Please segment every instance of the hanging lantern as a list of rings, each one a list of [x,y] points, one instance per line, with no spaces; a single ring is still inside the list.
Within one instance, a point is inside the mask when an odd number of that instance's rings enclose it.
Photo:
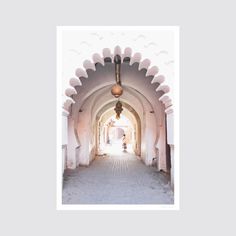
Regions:
[[[114,58],[115,68],[115,78],[116,84],[112,86],[111,90],[111,94],[116,98],[120,97],[123,93],[123,89],[121,85],[120,71],[121,63],[121,57],[118,55],[117,54]]]
[[[119,119],[120,117],[121,112],[123,111],[122,104],[119,100],[116,104],[116,106],[114,110],[115,110],[116,114],[116,119]]]
[[[112,86],[111,90],[111,94],[116,98],[120,97],[123,93],[123,89],[121,85],[120,71],[121,63],[121,59],[120,55],[116,55],[114,58],[115,68],[115,78],[116,84]],[[120,117],[120,115],[123,109],[122,106],[122,104],[119,100],[116,104],[116,107],[114,109],[116,113],[116,119],[119,119]]]
[[[112,95],[117,98],[123,94],[123,90],[121,86],[119,84],[115,84],[115,86],[114,84],[111,90]]]

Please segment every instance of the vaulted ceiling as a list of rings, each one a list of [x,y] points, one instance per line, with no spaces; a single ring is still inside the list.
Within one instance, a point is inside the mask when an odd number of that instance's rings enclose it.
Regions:
[[[156,99],[164,103],[166,111],[172,109],[173,101],[174,58],[175,60],[174,47],[174,29],[166,30],[157,29],[156,31],[150,30],[143,31],[138,29],[135,31],[116,29],[108,31],[104,30],[96,31],[92,30],[79,30],[73,27],[70,29],[58,31],[61,38],[58,43],[58,47],[61,48],[61,53],[59,53],[59,63],[61,63],[61,70],[57,71],[61,74],[62,80],[62,84],[63,108],[69,111],[70,108],[76,101],[82,104],[84,100],[97,90],[101,90],[107,86],[114,84],[115,80],[114,73],[114,65],[113,61],[114,55],[120,55],[122,59],[121,74],[122,84],[128,89],[132,89],[142,94],[151,102],[153,98],[153,92],[155,92]],[[139,79],[138,75],[136,80],[128,78],[131,73],[141,74],[144,79]],[[102,73],[104,77],[99,77]],[[94,80],[95,75],[98,80]],[[104,70],[108,72],[105,75]]]

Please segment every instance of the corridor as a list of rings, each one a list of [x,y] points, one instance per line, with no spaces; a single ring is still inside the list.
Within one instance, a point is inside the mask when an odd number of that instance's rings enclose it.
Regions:
[[[82,208],[86,205],[92,205],[109,204],[114,205],[131,204],[135,205],[146,204],[161,205],[166,204],[171,208],[176,202],[174,198],[176,186],[175,169],[178,158],[175,154],[176,150],[174,129],[175,125],[174,112],[176,108],[174,97],[174,83],[178,72],[174,63],[176,59],[175,40],[178,36],[174,29],[133,30],[125,29],[93,29],[89,30],[79,29],[73,29],[67,30],[61,27],[59,35],[58,54],[60,59],[58,63],[58,81],[61,81],[62,89],[58,95],[61,99],[61,122],[58,126],[58,134],[62,136],[58,138],[58,203],[74,209],[79,203]],[[124,142],[127,146],[127,153],[121,150]],[[157,161],[154,167],[153,160]]]
[[[173,193],[170,188],[168,177],[157,171],[157,168],[145,166],[133,153],[118,151],[116,153],[108,148],[109,154],[96,157],[89,167],[79,167],[73,170],[67,169],[64,174],[63,197],[63,204],[173,204]]]

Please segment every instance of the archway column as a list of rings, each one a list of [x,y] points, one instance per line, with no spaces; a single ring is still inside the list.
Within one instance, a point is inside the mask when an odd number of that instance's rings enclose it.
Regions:
[[[151,166],[153,161],[153,157],[154,159],[156,155],[155,141],[156,141],[157,128],[156,125],[154,125],[156,122],[156,118],[154,114],[147,111],[146,111],[144,119],[145,119],[145,126],[143,130],[144,132],[144,136],[142,142],[143,143],[145,144],[145,148],[146,152],[145,155],[145,159],[144,161],[146,165]]]
[[[74,120],[71,116],[68,116],[68,137],[67,154],[67,164],[66,162],[67,168],[74,169],[79,165],[78,161],[76,157],[77,157],[77,152],[79,147],[77,142],[75,134]]]
[[[159,172],[161,170],[167,172],[166,154],[166,138],[165,125],[164,123],[159,125],[160,133],[157,145],[156,146],[158,150],[158,168]]]
[[[170,151],[171,155],[171,171],[170,169],[171,177],[171,187],[174,191],[174,145],[170,145],[170,149],[171,153]]]
[[[65,168],[66,170],[67,164],[66,165],[67,160],[67,153],[68,137],[68,120],[69,112],[63,109],[62,110],[62,115],[61,119],[62,123],[62,138],[61,136],[62,140],[61,139],[62,143],[62,147],[61,145],[62,151],[62,173],[63,175]]]
[[[173,190],[174,188],[174,114],[173,109],[170,109],[166,110],[167,128],[167,142],[170,147],[171,163],[171,171],[170,169],[171,175],[171,186]]]
[[[78,150],[78,155],[77,160],[78,158],[78,164],[84,166],[88,166],[90,163],[95,157],[91,151],[92,150],[94,150],[95,142],[93,142],[92,138],[93,128],[92,123],[90,118],[91,116],[90,111],[91,107],[89,105],[86,109],[82,109],[78,116],[76,125],[79,139],[80,143],[80,147]]]

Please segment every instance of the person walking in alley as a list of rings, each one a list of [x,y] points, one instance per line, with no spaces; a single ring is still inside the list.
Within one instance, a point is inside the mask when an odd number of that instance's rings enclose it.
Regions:
[[[126,135],[124,134],[122,138],[122,145],[124,152],[127,148],[127,144]]]

